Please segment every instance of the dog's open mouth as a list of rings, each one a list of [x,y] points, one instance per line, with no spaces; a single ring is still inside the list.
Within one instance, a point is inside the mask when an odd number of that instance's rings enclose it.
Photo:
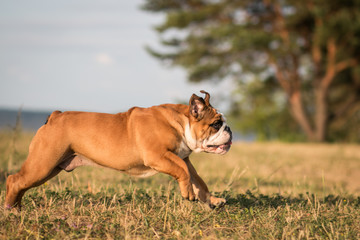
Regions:
[[[207,145],[208,148],[218,149],[220,150],[224,150],[224,151],[229,149],[231,147],[232,143],[232,142],[230,139],[227,143],[220,145]]]

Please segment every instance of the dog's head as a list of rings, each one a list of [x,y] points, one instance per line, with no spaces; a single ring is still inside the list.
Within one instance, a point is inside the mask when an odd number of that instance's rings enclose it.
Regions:
[[[189,103],[189,124],[185,130],[185,137],[189,148],[196,152],[206,152],[220,154],[225,154],[229,150],[232,143],[232,133],[229,126],[227,125],[225,117],[219,112],[214,108],[213,108],[209,102],[210,98],[210,94],[202,90],[200,92],[205,94],[205,99],[202,98],[194,94],[191,97]]]

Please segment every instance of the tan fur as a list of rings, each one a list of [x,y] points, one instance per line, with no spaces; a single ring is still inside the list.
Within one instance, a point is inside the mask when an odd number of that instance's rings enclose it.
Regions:
[[[113,114],[78,112],[53,112],[45,125],[40,128],[34,137],[29,147],[29,155],[18,173],[9,176],[7,180],[5,205],[7,208],[20,207],[22,197],[26,190],[42,184],[49,179],[55,176],[62,170],[71,171],[77,167],[85,165],[98,165],[125,172],[132,175],[142,177],[150,176],[159,172],[171,175],[178,181],[182,197],[191,200],[197,199],[212,206],[217,206],[225,203],[225,199],[211,196],[206,185],[196,172],[189,159],[189,154],[193,151],[187,142],[199,142],[204,136],[212,134],[212,130],[208,130],[212,120],[221,118],[211,106],[204,107],[208,112],[202,111],[203,119],[197,119],[192,114],[192,107],[187,105],[166,104],[148,108],[133,108],[126,112],[117,114]],[[185,135],[191,135],[194,139],[186,139]],[[228,138],[231,142],[231,132]],[[186,134],[186,128],[190,129]]]

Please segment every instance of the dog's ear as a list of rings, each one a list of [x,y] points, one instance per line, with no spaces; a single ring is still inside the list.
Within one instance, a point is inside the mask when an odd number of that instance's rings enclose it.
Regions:
[[[205,94],[205,99],[204,99],[206,106],[210,106],[211,108],[211,105],[209,101],[210,99],[210,94],[207,92],[203,90],[199,91],[204,94]]]
[[[189,102],[189,107],[190,105],[189,111],[190,115],[194,117],[195,119],[200,120],[203,118],[204,114],[204,110],[207,106],[203,98],[200,97],[194,94],[193,94],[190,99]]]

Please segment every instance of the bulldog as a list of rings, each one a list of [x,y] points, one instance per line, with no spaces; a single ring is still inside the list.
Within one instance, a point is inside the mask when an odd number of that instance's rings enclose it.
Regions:
[[[199,91],[205,94],[205,99],[193,94],[189,101],[189,105],[177,104],[165,104],[148,108],[134,107],[123,113],[113,114],[81,112],[64,112],[56,111],[51,114],[44,125],[40,127],[29,146],[29,154],[19,172],[7,178],[5,208],[20,208],[23,195],[29,189],[43,184],[63,170],[69,172],[80,166],[89,165],[106,167],[124,172],[134,176],[143,177],[151,176],[157,173],[165,173],[175,178],[179,185],[182,197],[189,200],[198,200],[207,204],[213,208],[225,204],[226,200],[211,195],[206,184],[197,173],[189,159],[189,155],[193,152],[205,152],[219,154],[224,154],[229,151],[232,143],[232,133],[223,115],[209,104],[210,94],[204,91]]]

